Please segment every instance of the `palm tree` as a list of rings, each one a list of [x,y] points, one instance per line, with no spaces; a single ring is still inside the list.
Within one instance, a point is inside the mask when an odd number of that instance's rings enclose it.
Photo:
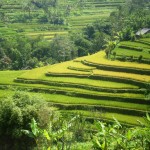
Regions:
[[[109,59],[111,53],[114,48],[115,50],[115,48],[118,43],[115,39],[115,41],[110,40],[112,41],[106,40],[107,43],[105,44],[106,50],[105,48],[106,57]]]

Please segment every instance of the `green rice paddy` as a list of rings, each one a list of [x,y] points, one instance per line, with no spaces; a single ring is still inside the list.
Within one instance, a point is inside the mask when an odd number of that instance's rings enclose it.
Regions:
[[[137,120],[143,121],[142,115],[138,116],[137,117],[136,112],[142,112],[143,116],[146,111],[150,111],[150,101],[147,93],[148,89],[146,86],[144,87],[132,83],[114,80],[114,78],[121,78],[125,81],[128,79],[134,80],[146,85],[150,84],[150,77],[148,74],[144,75],[139,73],[125,72],[127,71],[118,72],[114,70],[106,70],[105,67],[110,66],[115,68],[120,67],[124,69],[129,68],[150,71],[150,65],[145,63],[132,62],[106,59],[106,55],[104,51],[99,52],[88,56],[78,58],[72,61],[51,65],[30,70],[18,71],[0,71],[0,99],[12,95],[17,90],[25,90],[29,92],[33,95],[43,96],[45,100],[54,105],[69,105],[73,108],[69,110],[60,110],[58,111],[69,113],[75,113],[75,105],[80,106],[83,110],[77,109],[77,111],[83,113],[85,116],[90,117],[110,120],[114,117],[124,123],[135,125],[138,124]],[[123,0],[109,1],[103,2],[99,1],[95,2],[91,1],[87,1],[84,10],[74,10],[66,20],[68,25],[62,25],[56,26],[48,23],[42,24],[38,22],[38,19],[34,19],[30,22],[24,23],[0,24],[0,30],[1,34],[10,35],[14,35],[20,30],[22,31],[18,34],[25,34],[25,35],[33,38],[39,36],[43,36],[46,40],[51,41],[55,35],[65,35],[69,32],[78,29],[78,30],[93,22],[93,21],[108,17],[112,11],[116,10],[117,7],[125,1]],[[150,59],[150,38],[143,38],[134,42],[128,41],[124,41],[113,51],[116,51],[117,55],[124,56],[124,55],[138,57],[142,55],[144,59]],[[6,12],[7,15],[11,17],[25,12],[20,11],[20,5],[18,1],[15,5],[9,4],[3,6],[0,10]],[[83,63],[84,61],[95,64],[95,67]],[[99,106],[99,110],[95,111],[94,109],[88,110],[88,108],[93,108]],[[42,13],[42,10],[37,10],[32,14]],[[97,75],[100,77],[103,76],[103,79],[97,79],[93,77]],[[98,65],[104,65],[103,69],[98,68]],[[101,109],[101,108],[107,108],[105,113]],[[105,89],[105,91],[99,91],[95,89]],[[73,3],[73,1],[68,1],[69,5]],[[122,45],[127,47],[121,48],[118,47]],[[139,47],[142,51],[136,51]],[[105,75],[109,78],[104,79]],[[117,92],[122,89],[122,92]],[[125,113],[130,111],[130,114]],[[63,6],[63,1],[61,1],[61,2]],[[107,112],[108,107],[109,111]]]

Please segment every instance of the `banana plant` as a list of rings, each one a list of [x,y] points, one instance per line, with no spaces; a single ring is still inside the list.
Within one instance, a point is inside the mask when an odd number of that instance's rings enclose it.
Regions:
[[[79,118],[79,116],[75,116],[68,122],[64,121],[61,127],[61,128],[56,131],[53,130],[53,126],[54,126],[51,121],[48,129],[41,129],[38,125],[35,119],[33,118],[30,124],[31,130],[32,131],[26,130],[22,130],[22,132],[23,132],[29,136],[29,137],[34,138],[36,143],[37,149],[41,150],[50,150],[53,148],[51,147],[56,147],[58,149],[64,149],[65,146],[69,148],[67,148],[68,150],[71,148],[65,143],[66,137],[67,136],[69,136],[69,129],[70,129],[75,121],[75,120]],[[71,137],[68,137],[68,138],[69,139]]]
[[[95,134],[93,138],[93,148],[99,150],[149,150],[150,148],[150,117],[148,113],[146,115],[146,124],[142,123],[141,122],[141,126],[129,128],[125,127],[122,127],[120,123],[114,118],[115,122],[113,125],[107,125],[106,123],[100,122],[101,121],[95,123],[96,126],[98,130],[98,133]]]

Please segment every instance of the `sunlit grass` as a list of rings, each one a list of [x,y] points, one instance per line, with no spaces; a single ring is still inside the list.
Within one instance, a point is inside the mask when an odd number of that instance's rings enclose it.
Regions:
[[[150,49],[150,46],[148,45],[146,45],[142,43],[138,43],[138,41],[133,42],[129,41],[125,41],[118,43],[121,45],[125,45],[133,47],[137,47],[145,49],[146,48]]]
[[[84,60],[86,60],[94,63],[106,65],[115,66],[128,67],[133,68],[146,69],[150,69],[150,65],[146,64],[140,64],[136,62],[123,62],[116,60],[114,61],[106,59],[106,56],[105,51],[101,51],[99,52],[98,52],[90,56],[81,57],[76,59],[77,60],[81,60],[79,61]]]
[[[130,124],[131,123],[138,125],[140,125],[139,122],[139,121],[144,123],[145,122],[144,117],[146,116],[140,117],[136,116],[126,115],[115,113],[105,113],[104,116],[104,118],[110,119],[114,118],[113,117],[122,122]]]
[[[137,88],[137,86],[132,85],[123,83],[111,82],[109,81],[97,80],[85,78],[81,78],[67,77],[45,77],[41,78],[44,79],[52,81],[65,82],[70,83],[74,83],[87,85],[96,86],[102,87],[117,88]]]
[[[146,51],[147,52],[143,51],[139,52],[140,51],[131,50],[123,48],[117,48],[113,51],[115,51],[117,55],[128,56],[132,56],[139,57],[140,55],[144,56],[142,57],[148,59],[150,58],[150,54]]]
[[[143,81],[148,82],[150,82],[150,76],[148,75],[143,75],[130,73],[122,72],[118,72],[110,71],[100,70],[96,69],[98,70],[93,70],[93,74],[96,75],[103,75],[110,76],[108,75],[116,77],[127,78],[135,80]]]
[[[97,105],[111,107],[116,107],[117,110],[117,107],[122,108],[133,109],[140,110],[144,110],[146,111],[150,109],[150,107],[149,107],[146,105],[132,103],[132,104],[130,103],[114,101],[106,100],[97,100],[84,98],[78,97],[69,96],[57,94],[52,94],[40,93],[28,92],[31,93],[33,95],[35,95],[43,97],[46,101],[56,103],[66,104],[75,105],[81,105],[86,106],[90,105],[95,106],[93,105],[99,106]],[[16,91],[10,90],[5,90],[5,93],[4,90],[0,90],[0,97],[4,97],[5,95],[5,97],[13,94]]]
[[[9,96],[12,96],[14,93],[15,92],[11,90],[7,90],[3,91],[5,90],[0,90],[0,98],[5,98]]]
[[[33,93],[33,92],[30,94],[42,97],[44,97],[47,101],[57,103],[79,104],[84,104],[85,107],[87,104],[96,105],[100,105],[104,102],[94,100],[90,99],[89,100],[82,98],[71,97],[62,95],[49,94]],[[100,117],[108,119],[112,119],[114,117],[120,121],[124,122],[129,123],[137,124],[137,120],[143,121],[143,119],[142,117],[138,117],[134,116],[120,114],[114,113],[107,113],[101,114],[101,112],[97,111],[93,113],[93,110],[92,112],[88,111],[83,111],[79,110],[75,111],[73,110],[68,112],[75,112],[79,113],[79,112],[89,117]],[[5,92],[2,90],[0,90],[0,97],[7,97],[13,95],[14,91],[5,90]],[[132,105],[128,105],[129,108],[135,108],[134,105],[135,105],[137,109],[137,105],[140,109],[146,110],[147,106],[141,105],[142,106],[135,104]],[[115,102],[114,104],[113,106],[115,106]],[[110,105],[111,106],[111,103],[109,103]]]
[[[82,89],[78,88],[70,87],[65,87],[61,86],[57,87],[58,86],[52,86],[41,84],[36,84],[36,81],[35,84],[19,83],[14,82],[14,78],[15,80],[19,75],[23,75],[21,74],[27,71],[1,71],[0,74],[1,78],[0,79],[0,84],[13,85],[24,88],[45,88],[49,89],[64,90],[70,92],[68,91],[77,92],[84,93],[82,92],[89,94],[104,95],[115,96],[133,97],[138,98],[144,98],[142,94],[125,93],[121,94],[119,93],[115,93],[115,95],[113,93],[99,92]],[[127,84],[122,84],[106,81],[98,81],[98,82],[94,80],[86,79],[84,80],[76,78],[72,78],[58,77],[46,77],[44,78],[48,80],[46,81],[54,81],[59,82],[57,81],[64,82],[76,83],[83,84],[87,84],[100,86],[109,87],[107,88],[115,87],[119,88],[120,86],[123,87],[123,86],[131,88],[130,87],[134,88],[133,87],[135,86],[131,86]],[[89,83],[92,82],[92,84]],[[29,72],[28,70],[27,72]]]
[[[86,72],[76,71],[68,69],[68,66],[72,64],[74,64],[74,62],[72,61],[68,61],[66,62],[60,63],[53,65],[51,65],[47,66],[34,69],[20,76],[22,78],[37,79],[45,79],[48,77],[45,77],[45,73],[51,72],[54,73],[67,73],[65,74],[69,73],[82,74],[90,74]],[[81,66],[83,66],[82,63]],[[79,65],[80,67],[80,64]]]
[[[97,112],[91,111],[75,110],[64,110],[66,111],[61,111],[63,112],[67,111],[69,113],[79,114],[79,113],[85,116],[94,118],[105,119],[113,120],[113,118],[117,119],[118,121],[123,123],[130,124],[139,125],[139,124],[138,120],[139,121],[144,123],[145,121],[143,117],[139,117],[135,116],[127,115],[115,113],[104,113],[96,111]]]
[[[137,104],[133,103],[132,104],[130,103],[120,102],[116,101],[100,100],[89,99],[69,96],[62,95],[50,94],[52,95],[48,94],[42,94],[45,98],[47,101],[56,103],[69,104],[73,105],[74,104],[86,106],[90,105],[94,105],[98,106],[98,105],[113,107],[125,108],[132,109],[141,110],[145,110],[145,111],[150,109],[150,107],[146,105]]]
[[[14,79],[18,77],[24,73],[29,71],[0,71],[0,84],[12,84]]]
[[[138,41],[144,41],[150,43],[150,38],[143,38]]]
[[[40,35],[47,36],[45,35],[49,36],[47,35],[51,36],[49,35],[53,36],[57,34],[63,35],[61,34],[67,34],[67,32],[65,31],[60,32],[58,31],[53,32],[55,31],[38,31],[36,32],[32,32],[26,33],[27,35],[34,36]]]

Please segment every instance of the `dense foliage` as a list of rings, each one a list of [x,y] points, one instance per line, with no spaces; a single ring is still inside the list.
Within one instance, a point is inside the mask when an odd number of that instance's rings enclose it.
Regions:
[[[34,116],[36,119],[40,127],[43,128],[47,127],[47,126],[49,122],[49,117],[51,113],[50,109],[48,108],[46,103],[40,97],[32,96],[25,92],[16,92],[13,96],[6,98],[1,99],[0,102],[0,148],[3,149],[20,149],[22,146],[22,149],[27,149],[25,148],[31,147],[35,144],[34,140],[31,139],[24,134],[22,130],[25,129],[30,129],[30,125],[29,124]]]
[[[51,64],[68,60],[75,58],[77,55],[76,49],[73,42],[67,37],[62,36],[58,37],[56,36],[51,43],[41,37],[37,37],[36,39],[31,39],[27,37],[23,36],[15,35],[9,37],[5,36],[1,36],[0,39],[0,68],[1,70],[6,69],[11,69],[15,70],[22,69],[28,69],[43,66],[49,64]]]
[[[69,115],[67,115],[57,114],[57,118],[55,112],[55,118],[51,118],[51,121],[49,125],[49,128],[45,129],[41,129],[38,125],[34,118],[31,123],[31,131],[25,130],[24,131],[27,135],[33,138],[36,142],[36,147],[40,149],[62,149],[67,150],[76,149],[76,143],[85,142],[89,140],[90,139],[88,131],[86,131],[88,125],[84,118],[80,115],[79,115],[72,117]]]
[[[142,122],[141,127],[126,128],[124,127],[115,119],[115,123],[112,125],[101,122],[96,122],[97,130],[98,128],[99,132],[95,134],[94,138],[93,139],[93,147],[98,150],[121,150],[119,149],[126,150],[130,149],[133,150],[135,149],[140,150],[146,150],[150,149],[150,118],[148,114],[147,115],[147,122],[148,123],[144,124]]]
[[[86,143],[84,143],[83,149],[85,148],[88,150],[90,149],[97,150],[121,150],[119,149],[126,150],[130,149],[132,150],[136,149],[141,150],[146,150],[150,149],[150,118],[148,114],[146,119],[147,123],[145,124],[141,123],[141,127],[133,127],[131,128],[123,126],[114,118],[115,123],[113,124],[108,124],[98,121],[95,122],[96,130],[95,129],[96,134],[93,132],[89,133],[86,131],[82,130],[78,130],[76,127],[76,123],[78,122],[77,126],[84,127],[85,122],[81,122],[80,117],[81,119],[81,116],[77,116],[73,118],[69,121],[65,119],[59,128],[55,131],[53,129],[53,124],[51,124],[49,129],[40,129],[37,124],[35,120],[33,119],[31,123],[31,132],[27,131],[28,135],[33,137],[37,142],[37,144],[36,142],[38,148],[51,149],[56,149],[54,148],[68,150],[74,149],[73,144],[74,144],[76,139],[78,139],[80,134],[80,138],[82,137],[82,141],[81,139],[77,142],[81,142],[91,140],[91,146],[90,144],[86,147]],[[86,136],[91,135],[89,139],[87,138],[82,135],[86,134]],[[79,149],[81,148],[76,145],[75,149]],[[77,133],[78,133],[77,137],[73,138],[76,134]]]

